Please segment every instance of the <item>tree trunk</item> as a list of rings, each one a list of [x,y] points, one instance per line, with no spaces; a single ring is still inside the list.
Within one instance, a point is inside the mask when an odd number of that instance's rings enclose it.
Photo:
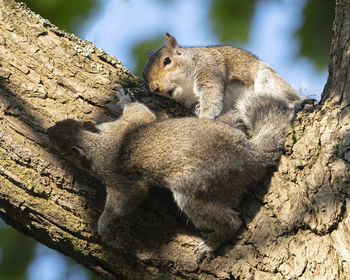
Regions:
[[[182,107],[167,99],[150,95],[142,82],[134,76],[118,61],[90,43],[63,32],[30,11],[24,5],[8,0],[0,0],[0,216],[14,228],[69,256],[107,279],[350,279],[350,76],[350,0],[337,0],[328,81],[320,104],[311,112],[299,113],[287,138],[286,153],[282,158],[278,169],[265,188],[262,186],[245,200],[242,212],[246,225],[234,240],[224,246],[212,261],[196,265],[193,250],[202,239],[199,232],[194,229],[178,211],[169,193],[162,190],[153,190],[135,213],[115,225],[113,239],[103,242],[96,233],[97,220],[103,208],[105,195],[104,187],[98,181],[66,161],[51,147],[45,130],[56,122],[66,118],[89,119],[104,121],[117,117],[119,112],[113,90],[118,83],[122,84],[134,98],[148,105],[162,118],[189,114]]]

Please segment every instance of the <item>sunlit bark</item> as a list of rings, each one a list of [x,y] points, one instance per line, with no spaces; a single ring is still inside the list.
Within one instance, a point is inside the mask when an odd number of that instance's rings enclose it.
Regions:
[[[21,5],[9,0],[0,0],[0,216],[14,228],[71,257],[83,265],[108,279],[345,279],[350,279],[350,177],[349,173],[350,151],[350,1],[338,0],[334,25],[329,77],[320,105],[311,112],[303,112],[298,115],[287,139],[286,151],[277,170],[266,188],[261,186],[245,201],[242,212],[246,225],[237,238],[219,250],[214,260],[197,265],[193,250],[202,239],[200,235],[177,209],[168,192],[154,190],[133,215],[115,225],[113,239],[104,244],[96,233],[96,224],[104,203],[104,187],[88,174],[84,173],[65,160],[50,146],[45,130],[57,121],[67,118],[105,120],[115,118],[120,113],[113,90],[119,82],[138,100],[147,104],[161,117],[186,115],[185,110],[167,99],[156,98],[148,94],[146,87],[117,60],[94,46],[56,28]]]

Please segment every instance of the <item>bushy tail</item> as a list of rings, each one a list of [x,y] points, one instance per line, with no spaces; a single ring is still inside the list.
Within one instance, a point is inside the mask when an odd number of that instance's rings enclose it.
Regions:
[[[273,165],[277,163],[283,151],[287,130],[294,115],[294,109],[291,108],[285,100],[271,95],[272,94],[256,94],[252,93],[243,97],[237,101],[236,108],[238,116],[248,128],[252,130],[253,134],[253,138],[251,140],[252,145],[256,148],[257,156],[268,165]]]

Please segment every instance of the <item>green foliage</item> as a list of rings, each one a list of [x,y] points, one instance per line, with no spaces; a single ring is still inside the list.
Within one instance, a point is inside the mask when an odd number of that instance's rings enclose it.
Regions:
[[[89,11],[94,7],[96,7],[99,2],[98,0],[21,0],[21,2],[24,2],[30,9],[39,14],[43,17],[48,19],[54,24],[60,28],[72,33],[77,30],[76,29],[85,18],[89,16]]]
[[[230,0],[212,0],[210,11],[210,22],[214,33],[218,35],[219,40],[224,43],[236,41],[242,42],[246,42],[249,34],[250,26],[250,22],[253,16],[257,0],[234,1]]]
[[[0,273],[0,279],[23,280],[27,279],[26,272],[28,266],[32,260],[34,253],[36,242],[32,239],[21,234],[20,234],[11,228],[7,228],[1,227],[0,232]]]
[[[0,218],[0,280],[28,280],[27,270],[30,264],[32,263],[38,243],[33,239],[15,231],[13,228],[5,226],[5,224]],[[95,275],[95,274],[76,263],[73,259],[61,255],[66,267],[65,276],[62,276],[62,279],[69,279],[74,274],[74,270],[78,268],[85,270],[87,274],[87,279],[92,280],[101,280],[101,278]]]
[[[301,46],[298,55],[307,57],[312,60],[316,67],[321,71],[327,67],[329,60],[328,54],[331,44],[332,28],[332,24],[334,17],[335,0],[320,1],[318,0],[309,0],[304,8],[303,15],[304,21],[302,25],[295,34],[299,40]]]
[[[136,62],[136,67],[134,70],[134,74],[140,76],[142,72],[142,70],[146,63],[147,62],[146,51],[148,49],[156,50],[157,49],[164,43],[164,37],[163,35],[159,35],[159,37],[145,41],[140,42],[140,43],[135,45],[132,50],[132,54]]]

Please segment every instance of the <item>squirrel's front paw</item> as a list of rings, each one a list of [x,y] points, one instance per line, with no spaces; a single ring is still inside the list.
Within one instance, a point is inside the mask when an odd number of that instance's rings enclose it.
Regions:
[[[97,228],[97,233],[101,236],[103,237],[106,234],[108,226],[110,219],[109,215],[105,212],[103,212],[98,221]]]
[[[118,85],[118,90],[116,94],[116,95],[119,100],[117,104],[123,109],[124,109],[125,105],[126,105],[131,102],[131,98],[130,95],[126,94],[122,86],[120,85]]]
[[[103,236],[104,236],[104,235],[106,232],[106,226],[102,223],[99,221],[98,220],[98,224],[97,231],[98,235]]]
[[[207,242],[202,242],[195,248],[194,252],[196,253],[196,260],[197,264],[201,263],[206,257],[208,261],[212,260],[214,256],[212,248],[209,247],[206,243]]]

